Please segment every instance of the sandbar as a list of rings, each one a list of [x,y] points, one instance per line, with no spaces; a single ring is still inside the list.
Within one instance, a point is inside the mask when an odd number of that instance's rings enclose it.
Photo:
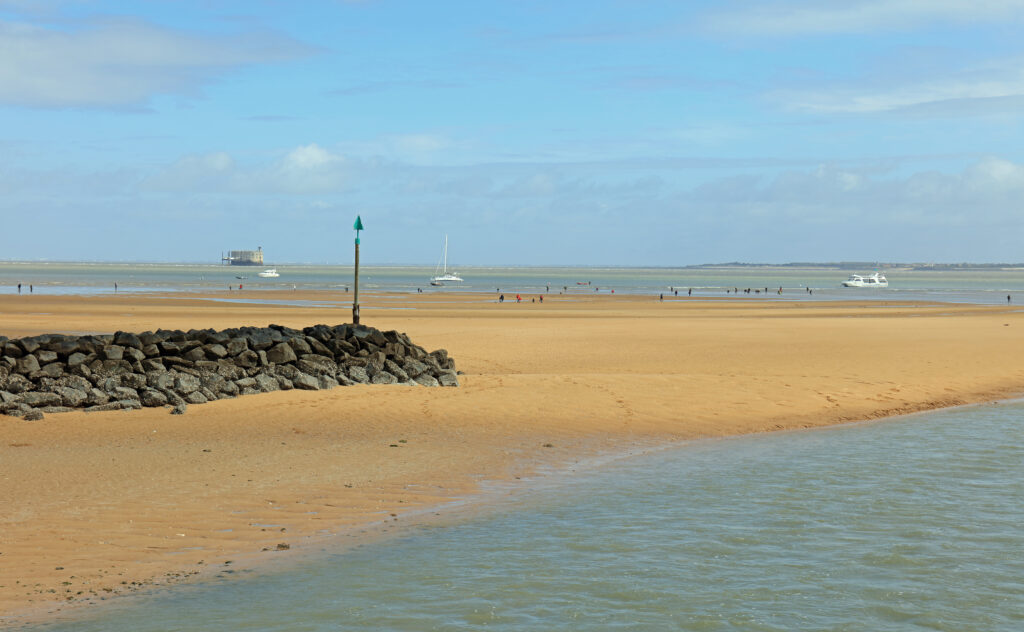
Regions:
[[[46,620],[73,606],[86,608],[133,590],[206,576],[230,563],[255,564],[291,555],[352,529],[401,521],[453,501],[470,498],[488,481],[527,485],[529,476],[585,458],[695,439],[815,427],[1018,396],[1024,388],[1024,318],[1013,307],[871,301],[823,302],[764,299],[670,300],[628,295],[546,296],[544,301],[500,302],[491,293],[435,292],[420,294],[367,294],[362,297],[362,322],[381,329],[398,329],[429,350],[446,348],[462,373],[458,389],[370,385],[319,391],[282,391],[190,406],[184,416],[169,415],[167,409],[50,414],[37,423],[0,415],[0,624]],[[99,296],[0,295],[0,333],[12,338],[43,333],[100,333],[278,324],[292,327],[349,322],[351,295],[342,292],[238,291],[227,294],[123,294]]]

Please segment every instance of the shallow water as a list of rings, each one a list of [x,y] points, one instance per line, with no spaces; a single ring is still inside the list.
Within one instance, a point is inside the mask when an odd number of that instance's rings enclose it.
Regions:
[[[664,296],[665,300],[686,300],[691,289],[694,297],[735,297],[766,300],[818,300],[863,299],[885,301],[926,300],[1006,305],[1006,294],[1020,294],[1018,302],[1024,303],[1024,269],[922,271],[896,270],[886,272],[891,286],[886,289],[855,289],[839,287],[850,271],[784,268],[743,268],[709,269],[687,268],[513,267],[467,267],[460,270],[465,281],[434,289],[428,284],[434,268],[423,266],[362,266],[359,286],[366,292],[504,292],[506,296],[521,293],[529,297],[545,294],[589,295],[598,292]],[[279,264],[280,278],[262,279],[256,275],[262,268],[201,264],[0,262],[0,293],[17,294],[17,284],[22,283],[22,294],[36,294],[113,294],[115,282],[121,292],[222,292],[226,298],[241,284],[245,290],[276,289],[343,291],[353,285],[353,266],[335,265]]]
[[[422,527],[400,536],[261,577],[172,588],[155,596],[127,600],[92,619],[38,628],[52,632],[204,630],[215,631],[439,630],[487,628],[503,630],[1009,630],[1024,628],[1024,403],[965,408],[875,423],[701,442],[616,462],[590,471],[556,477],[476,517],[444,526]]]

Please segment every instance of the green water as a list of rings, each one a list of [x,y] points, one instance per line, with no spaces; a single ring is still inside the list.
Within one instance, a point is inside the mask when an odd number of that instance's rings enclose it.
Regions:
[[[726,630],[1019,631],[1024,626],[1024,404],[973,407],[855,426],[701,442],[551,479],[475,518],[420,529],[349,552],[324,552],[319,559],[279,573],[179,587],[98,611],[97,616],[43,628],[49,632],[364,630]]]

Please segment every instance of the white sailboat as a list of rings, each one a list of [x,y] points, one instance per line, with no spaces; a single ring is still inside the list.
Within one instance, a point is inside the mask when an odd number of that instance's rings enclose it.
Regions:
[[[448,236],[446,235],[441,259],[435,269],[435,274],[430,280],[431,286],[443,286],[445,282],[460,282],[464,280],[459,277],[457,273],[447,271],[447,264]]]

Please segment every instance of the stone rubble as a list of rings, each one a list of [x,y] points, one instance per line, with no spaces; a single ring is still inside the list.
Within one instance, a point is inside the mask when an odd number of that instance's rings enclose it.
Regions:
[[[83,409],[87,412],[169,406],[173,415],[185,412],[187,405],[252,394],[291,389],[317,390],[357,384],[399,384],[413,386],[459,386],[454,361],[443,348],[428,353],[402,333],[349,324],[330,326],[321,324],[297,330],[277,325],[216,330],[159,330],[152,332],[78,336],[50,334],[14,339],[0,336],[0,413],[30,420],[42,419],[44,413]]]

